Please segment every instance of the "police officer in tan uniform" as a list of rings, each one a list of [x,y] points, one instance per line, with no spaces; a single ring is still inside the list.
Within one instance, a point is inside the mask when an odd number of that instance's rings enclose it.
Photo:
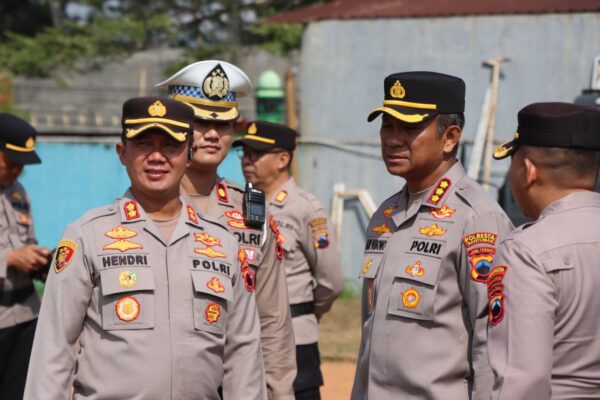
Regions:
[[[448,400],[489,399],[492,381],[486,348],[487,302],[486,282],[499,241],[512,229],[511,223],[495,201],[475,182],[467,176],[456,154],[464,119],[465,84],[462,79],[444,74],[418,71],[392,74],[384,79],[384,104],[370,113],[369,122],[382,114],[380,133],[383,158],[389,173],[406,179],[404,188],[384,202],[374,214],[368,227],[364,257],[360,271],[363,282],[362,315],[362,337],[352,395],[353,400],[386,400],[391,399]]]
[[[514,140],[499,147],[493,156],[497,159],[512,156],[509,177],[514,197],[524,211],[534,222],[519,227],[501,243],[488,283],[490,301],[489,354],[495,378],[492,398],[511,400],[543,400],[600,399],[600,290],[600,267],[600,194],[593,192],[600,168],[600,109],[564,103],[537,103],[526,106],[518,114],[518,127]]]
[[[293,335],[285,277],[285,271],[282,264],[283,250],[277,240],[267,214],[264,223],[257,226],[249,224],[243,208],[244,188],[219,176],[216,170],[227,155],[231,146],[234,122],[239,116],[237,97],[251,93],[251,84],[245,73],[232,64],[222,61],[210,60],[195,63],[187,66],[157,86],[168,88],[170,97],[192,106],[195,112],[193,159],[182,181],[183,187],[198,211],[215,218],[233,232],[251,266],[252,273],[247,282],[248,291],[254,289],[261,322],[261,338],[270,399],[282,400],[293,399],[292,384],[296,374]]]
[[[8,400],[22,399],[40,302],[32,284],[32,275],[39,274],[48,261],[51,250],[37,245],[29,198],[24,188],[17,180],[25,165],[41,163],[40,159],[34,150],[37,133],[29,124],[17,117],[6,113],[0,113],[0,398]]]
[[[244,283],[250,268],[247,262],[239,262],[237,240],[222,225],[199,214],[180,194],[180,181],[189,162],[194,110],[180,102],[156,97],[133,98],[124,103],[122,143],[117,145],[117,152],[131,179],[131,188],[113,204],[91,210],[68,226],[56,250],[45,293],[34,344],[24,399],[68,399],[73,385],[73,399],[179,399],[218,400],[221,385],[226,399],[266,399],[266,388],[260,343],[260,330],[254,295],[247,290]],[[81,347],[78,353],[75,348],[77,341]]]
[[[339,253],[335,244],[333,227],[324,208],[314,196],[298,187],[289,172],[295,146],[297,133],[292,129],[280,124],[258,121],[249,123],[245,136],[232,144],[241,147],[242,165],[245,178],[256,187],[265,191],[269,204],[269,208],[277,224],[285,253],[285,265],[295,339],[298,374],[294,382],[296,400],[314,400],[320,398],[319,388],[323,383],[320,367],[318,344],[318,320],[330,309],[333,302],[341,292],[344,282]]]

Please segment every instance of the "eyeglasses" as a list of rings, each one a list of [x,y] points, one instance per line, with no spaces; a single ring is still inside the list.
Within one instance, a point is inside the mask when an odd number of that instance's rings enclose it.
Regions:
[[[247,158],[252,162],[255,162],[263,156],[267,154],[279,153],[283,150],[277,149],[266,151],[257,151],[242,147],[236,149],[237,154],[240,159]]]

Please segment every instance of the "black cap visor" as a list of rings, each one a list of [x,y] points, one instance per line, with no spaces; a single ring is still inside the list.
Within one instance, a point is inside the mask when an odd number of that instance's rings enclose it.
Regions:
[[[9,158],[12,162],[23,165],[34,164],[40,164],[41,160],[35,151],[31,150],[32,151],[20,151],[12,150],[8,148],[4,147],[2,150]]]
[[[260,151],[264,151],[273,149],[277,147],[274,142],[273,144],[262,141],[267,139],[266,138],[258,137],[254,137],[254,138],[250,135],[246,135],[243,139],[239,139],[233,142],[232,146],[235,147],[246,146],[254,150]]]

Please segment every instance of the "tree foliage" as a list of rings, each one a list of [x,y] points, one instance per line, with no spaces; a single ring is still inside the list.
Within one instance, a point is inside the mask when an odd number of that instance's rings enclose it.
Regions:
[[[57,71],[86,71],[101,68],[102,64],[113,59],[125,57],[135,51],[155,47],[168,46],[184,48],[187,56],[181,63],[209,57],[224,50],[233,51],[245,45],[260,45],[271,52],[282,54],[299,47],[303,28],[302,24],[262,24],[262,19],[277,13],[316,3],[322,0],[156,0],[152,1],[132,0],[83,0],[76,2],[61,0],[3,0],[0,6],[0,68],[17,75],[45,77],[54,76]]]

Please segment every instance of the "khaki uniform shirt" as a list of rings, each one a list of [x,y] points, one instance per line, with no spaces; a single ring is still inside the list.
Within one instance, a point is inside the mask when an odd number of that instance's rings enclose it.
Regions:
[[[13,185],[0,191],[0,298],[5,297],[9,298],[15,291],[31,287],[32,281],[29,275],[7,265],[7,258],[9,252],[37,242],[35,235],[29,199],[21,183],[15,182]],[[22,302],[9,306],[0,305],[0,329],[7,328],[35,319],[39,313],[40,302],[36,293],[32,292],[27,299]]]
[[[260,318],[262,347],[269,394],[269,399],[280,400],[294,400],[294,394],[292,385],[296,375],[295,349],[284,269],[280,257],[282,251],[270,226],[268,217],[263,229],[254,229],[245,225],[243,215],[243,189],[238,185],[225,179],[218,178],[217,183],[209,195],[208,205],[203,207],[199,200],[195,204],[199,212],[211,216],[229,229],[238,239],[240,249],[244,251],[255,274],[255,296]]]
[[[457,162],[416,202],[407,205],[407,188],[385,201],[374,214],[368,227],[364,259],[360,274],[363,279],[362,319],[363,329],[356,375],[351,399],[356,400],[434,400],[488,400],[491,392],[492,378],[486,350],[487,301],[486,280],[498,241],[512,229],[512,225],[498,205],[480,186],[467,176],[461,164]]]
[[[332,303],[342,291],[344,281],[339,252],[336,245],[334,230],[326,211],[313,195],[297,187],[293,179],[289,179],[280,189],[270,201],[269,208],[279,227],[282,236],[285,253],[285,266],[290,304],[314,303],[315,313],[292,318],[296,346],[318,342],[318,319],[331,308]]]
[[[493,399],[534,400],[600,399],[600,293],[600,193],[576,192],[556,201],[544,209],[537,221],[518,228],[501,244],[489,282],[491,315],[489,330],[489,355],[495,378]]]
[[[36,332],[24,398],[30,400],[68,399],[73,383],[74,399],[114,400],[219,399],[218,388],[222,386],[226,399],[266,399],[266,386],[259,338],[260,332],[254,296],[244,285],[244,275],[237,256],[238,246],[234,237],[221,225],[199,216],[184,200],[179,221],[168,244],[131,193],[127,194],[112,205],[91,210],[68,227],[58,246],[49,276]],[[81,347],[78,355],[74,347],[77,341]]]

